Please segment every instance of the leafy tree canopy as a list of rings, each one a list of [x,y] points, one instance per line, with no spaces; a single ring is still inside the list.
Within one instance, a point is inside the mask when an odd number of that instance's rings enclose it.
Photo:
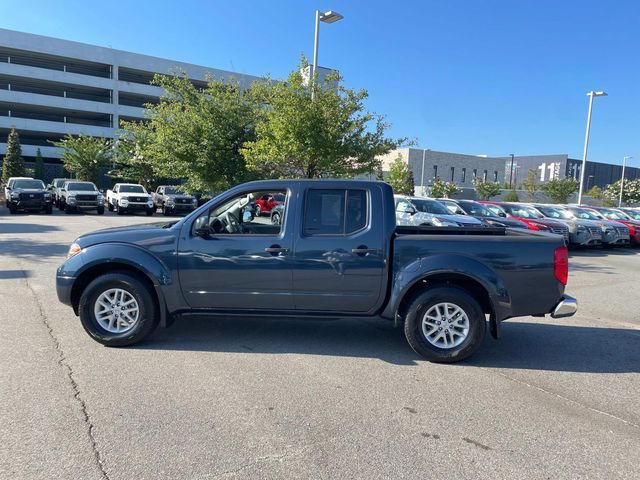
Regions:
[[[579,183],[571,178],[565,178],[563,179],[553,179],[544,184],[541,188],[546,194],[548,196],[552,203],[565,204],[567,203],[570,196],[578,191]]]
[[[19,140],[19,135],[14,126],[8,135],[6,151],[3,159],[2,176],[2,183],[5,184],[10,177],[24,176],[26,171],[24,161],[21,155],[21,148]]]
[[[453,195],[461,191],[459,187],[455,182],[451,182],[443,181],[440,177],[436,177],[433,181],[430,191],[431,196],[435,198],[448,198]]]
[[[401,154],[398,154],[397,158],[391,163],[386,181],[392,186],[394,193],[405,195],[414,195],[414,181],[413,174],[406,162],[403,159]]]
[[[78,180],[89,181],[98,183],[101,169],[110,165],[113,153],[113,144],[112,140],[101,137],[95,137],[82,135],[75,137],[71,135],[67,134],[62,140],[49,142],[55,146],[63,149],[62,159],[66,170],[74,174]]]
[[[499,195],[501,192],[501,187],[499,182],[493,182],[487,181],[477,176],[473,181],[474,187],[475,187],[476,195],[479,200],[488,200],[493,197]]]

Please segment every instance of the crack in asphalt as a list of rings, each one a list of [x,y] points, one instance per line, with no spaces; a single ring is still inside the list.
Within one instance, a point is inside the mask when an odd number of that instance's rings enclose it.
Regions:
[[[103,460],[93,433],[94,427],[88,412],[86,403],[81,396],[79,387],[74,378],[74,372],[72,367],[68,361],[64,352],[61,347],[59,339],[56,336],[49,322],[36,292],[30,283],[25,270],[20,266],[27,287],[33,296],[42,321],[53,343],[54,349],[57,353],[59,358],[57,362],[64,371],[67,378],[73,391],[73,396],[79,405],[87,427],[87,432],[96,463],[102,477],[106,480],[110,480],[109,476],[105,469]]]
[[[601,415],[609,417],[632,427],[640,429],[640,425],[610,413],[589,406],[567,397],[541,387],[516,378],[511,377],[501,372],[496,372],[501,376],[509,380],[526,386],[556,397],[585,409]]]

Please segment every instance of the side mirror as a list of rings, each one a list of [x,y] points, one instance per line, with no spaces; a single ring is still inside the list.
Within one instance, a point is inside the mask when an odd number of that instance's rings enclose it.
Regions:
[[[503,217],[503,218],[507,217],[506,213],[502,212],[499,212],[498,215],[499,217]]]
[[[208,225],[206,226],[199,227],[194,230],[195,235],[199,236],[203,238],[207,238],[213,233],[210,227]]]
[[[252,210],[248,208],[243,209],[242,221],[243,223],[247,223],[252,221],[254,218],[254,214]]]

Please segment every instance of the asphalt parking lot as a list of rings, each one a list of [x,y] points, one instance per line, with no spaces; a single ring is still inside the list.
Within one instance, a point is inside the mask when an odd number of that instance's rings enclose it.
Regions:
[[[488,340],[472,359],[456,365],[435,365],[417,358],[400,333],[383,321],[334,321],[235,319],[178,321],[169,329],[157,331],[146,344],[126,349],[108,349],[89,339],[71,309],[57,302],[53,272],[64,259],[69,243],[80,233],[106,227],[165,220],[161,217],[98,215],[11,215],[0,207],[0,362],[0,478],[22,479],[335,478],[609,478],[640,478],[640,296],[638,292],[640,248],[572,252],[568,292],[580,301],[580,312],[570,319],[526,318],[505,322],[501,341]]]

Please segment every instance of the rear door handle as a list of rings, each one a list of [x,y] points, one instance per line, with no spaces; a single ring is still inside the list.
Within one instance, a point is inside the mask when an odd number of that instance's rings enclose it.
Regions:
[[[273,254],[283,253],[287,253],[289,250],[288,248],[284,248],[279,246],[280,245],[272,245],[272,246],[265,248],[265,252]]]
[[[368,253],[374,253],[378,251],[377,249],[372,249],[365,246],[360,246],[356,248],[354,248],[351,250],[353,254],[360,255],[364,255]]]

